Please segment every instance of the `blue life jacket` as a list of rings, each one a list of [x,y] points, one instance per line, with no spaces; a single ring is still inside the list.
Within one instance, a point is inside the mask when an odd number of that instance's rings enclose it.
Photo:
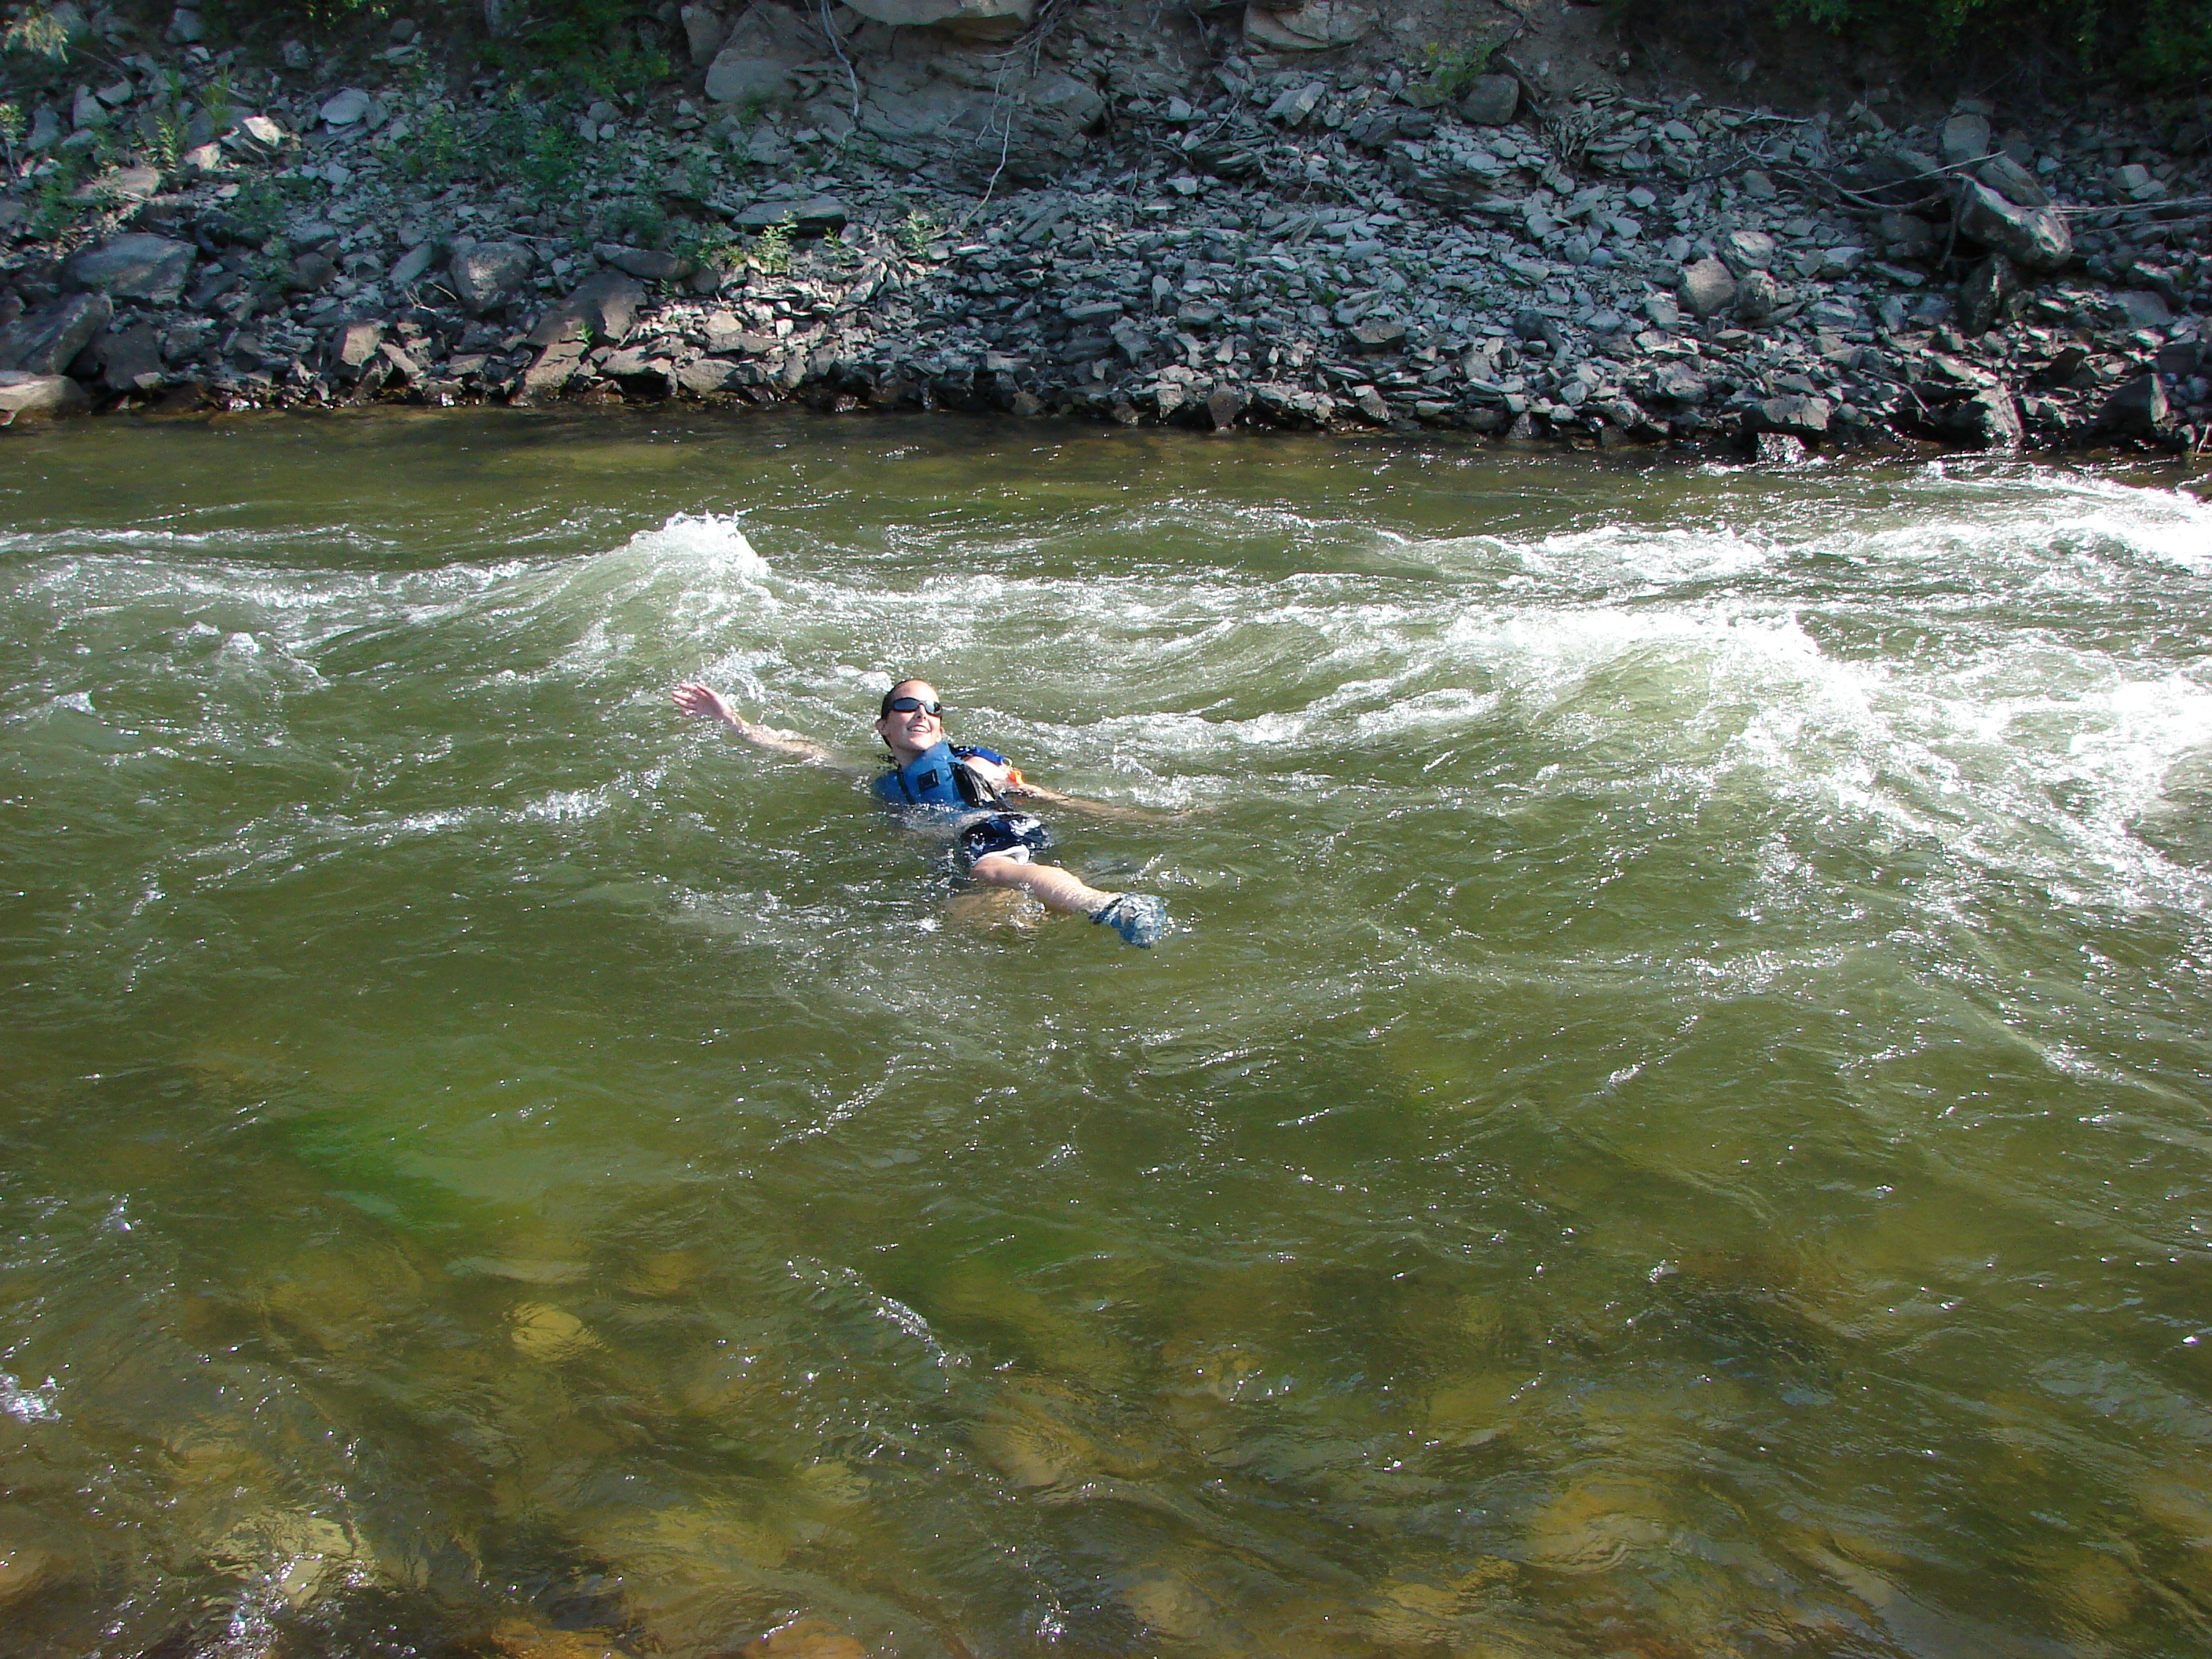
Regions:
[[[968,810],[1005,810],[1006,805],[994,787],[963,763],[972,756],[1005,765],[1006,758],[988,750],[965,746],[956,749],[943,740],[911,761],[875,779],[871,789],[887,805],[911,806],[927,805]]]

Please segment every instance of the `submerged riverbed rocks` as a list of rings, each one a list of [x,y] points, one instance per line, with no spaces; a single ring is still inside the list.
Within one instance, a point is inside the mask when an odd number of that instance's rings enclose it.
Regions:
[[[1674,442],[1744,450],[1909,441],[1991,451],[2118,443],[2201,451],[2212,439],[2212,191],[2201,118],[2152,128],[2109,105],[2039,113],[1963,100],[1916,123],[1881,99],[1794,115],[1495,54],[1478,76],[1322,0],[1208,25],[1103,3],[1031,17],[1024,0],[877,0],[815,9],[759,0],[744,8],[663,7],[668,40],[690,76],[566,106],[494,77],[457,78],[407,19],[326,83],[288,41],[272,62],[203,45],[198,17],[179,10],[159,34],[108,14],[89,20],[106,68],[33,104],[0,211],[0,412],[77,410],[677,399],[990,410],[1201,427],[1436,427],[1600,445]]]

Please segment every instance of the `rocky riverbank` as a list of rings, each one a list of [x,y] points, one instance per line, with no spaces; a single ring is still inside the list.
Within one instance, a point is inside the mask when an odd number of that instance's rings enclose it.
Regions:
[[[2027,112],[1971,100],[1910,111],[1877,90],[1833,110],[1724,106],[1544,36],[1439,49],[1437,19],[1383,19],[1338,1],[1175,17],[1098,0],[1031,15],[1019,0],[885,0],[801,9],[757,0],[740,11],[668,5],[635,37],[641,63],[665,50],[670,73],[592,94],[477,72],[408,19],[321,61],[297,40],[222,44],[194,14],[79,18],[72,53],[17,88],[11,173],[0,197],[0,410],[40,411],[660,399],[973,409],[1188,425],[1443,427],[1594,445],[1677,443],[1733,451],[1905,443],[2006,451],[2120,444],[2202,452],[2212,440],[2212,191],[2202,116],[2150,120],[2109,105]]]

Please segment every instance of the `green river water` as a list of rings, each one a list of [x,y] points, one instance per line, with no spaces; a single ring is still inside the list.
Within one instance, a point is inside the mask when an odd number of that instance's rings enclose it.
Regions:
[[[1626,465],[1409,440],[1176,435],[914,418],[506,416],[79,424],[0,447],[0,1656],[720,1655],[811,1659],[1167,1656],[1173,1659],[2112,1659],[2212,1651],[2212,512],[2157,477],[1990,463],[1760,470]],[[744,712],[866,759],[876,698],[897,672],[938,685],[954,729],[1060,790],[1176,815],[1162,823],[1056,819],[1066,861],[1101,884],[1164,893],[1177,931],[1148,952],[1078,921],[950,911],[935,855],[835,774],[767,758],[670,707],[677,680],[720,684]]]

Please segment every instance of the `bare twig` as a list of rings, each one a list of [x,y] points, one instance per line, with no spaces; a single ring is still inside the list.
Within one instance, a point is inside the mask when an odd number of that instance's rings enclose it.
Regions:
[[[2148,213],[2175,209],[2212,209],[2212,197],[2193,197],[2102,206],[2075,205],[2056,208],[2055,211],[2071,216],[2089,216]]]
[[[856,73],[842,44],[842,37],[833,20],[830,9],[831,0],[818,0],[818,10],[821,26],[838,60],[847,74],[851,96],[849,112],[857,127],[859,118],[860,95]]]

